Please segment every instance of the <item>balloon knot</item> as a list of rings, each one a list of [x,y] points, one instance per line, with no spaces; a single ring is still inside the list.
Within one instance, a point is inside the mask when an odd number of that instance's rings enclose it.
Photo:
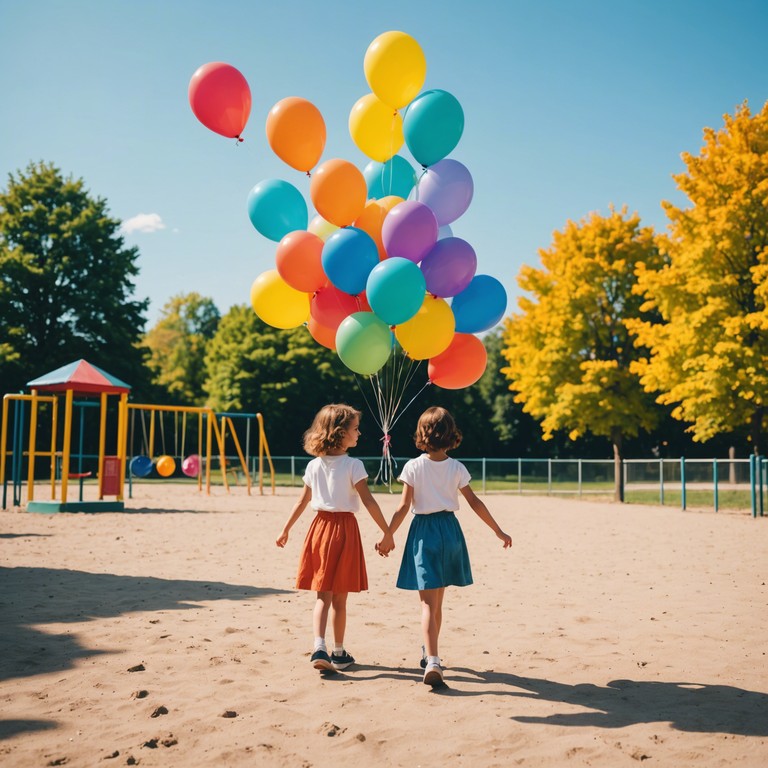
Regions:
[[[311,178],[311,173],[310,171],[306,171],[306,176],[309,178]]]

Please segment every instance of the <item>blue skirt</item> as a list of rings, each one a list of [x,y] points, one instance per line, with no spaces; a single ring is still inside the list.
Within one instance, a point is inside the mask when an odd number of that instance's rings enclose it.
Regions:
[[[406,542],[396,585],[400,589],[417,590],[432,589],[449,586],[466,586],[473,583],[468,551],[462,529],[453,511],[444,511],[428,514],[413,515]]]

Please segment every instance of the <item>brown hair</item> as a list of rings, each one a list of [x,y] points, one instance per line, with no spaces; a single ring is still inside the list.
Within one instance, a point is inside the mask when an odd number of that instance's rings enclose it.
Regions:
[[[422,413],[418,421],[414,439],[415,445],[419,450],[430,451],[449,450],[456,447],[461,443],[462,435],[449,411],[441,407],[430,407]]]
[[[340,449],[344,432],[348,429],[353,420],[361,417],[361,412],[352,407],[345,404],[330,404],[323,407],[316,415],[310,427],[303,435],[303,448],[309,454],[315,456],[325,455],[329,450]]]

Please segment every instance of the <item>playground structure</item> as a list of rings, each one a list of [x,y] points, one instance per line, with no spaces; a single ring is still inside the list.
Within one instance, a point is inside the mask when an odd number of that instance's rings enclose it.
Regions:
[[[253,420],[258,424],[259,490],[263,495],[264,457],[269,463],[273,494],[275,490],[274,470],[261,414],[216,413],[211,408],[128,403],[130,386],[84,360],[78,360],[30,382],[30,394],[8,394],[3,397],[2,424],[0,431],[0,484],[2,488],[2,509],[7,508],[8,484],[10,476],[14,507],[23,504],[24,477],[26,473],[26,509],[33,512],[90,511],[124,511],[124,487],[128,476],[129,494],[133,489],[133,477],[146,477],[154,471],[161,477],[169,477],[176,472],[176,459],[167,453],[164,416],[174,414],[174,450],[185,476],[197,478],[198,491],[202,490],[204,473],[206,493],[210,494],[214,438],[223,485],[229,493],[228,473],[242,473],[250,496],[249,447]],[[90,456],[84,452],[86,413],[99,410],[98,455]],[[42,487],[50,486],[50,500],[35,499],[35,482],[42,458],[49,465],[48,480]],[[197,416],[197,453],[184,456],[188,418]],[[109,432],[115,453],[107,455],[110,394],[119,397],[116,407],[117,423]],[[83,481],[95,475],[98,483],[98,500],[83,500]],[[140,414],[145,452],[134,454],[136,414]],[[73,452],[73,417],[77,409],[79,413],[79,437],[77,450]],[[235,426],[237,420],[246,422],[244,454]],[[48,447],[41,450],[38,446],[38,431],[47,427]],[[78,501],[69,501],[70,483],[73,479],[79,481]],[[226,449],[228,439],[234,444],[239,464],[228,460]],[[163,453],[155,458],[155,434],[158,421]],[[84,461],[96,458],[96,472],[85,470]],[[144,418],[148,412],[151,427],[147,435]],[[179,418],[182,426],[180,446],[178,438]],[[63,426],[60,400],[64,399]],[[61,493],[57,500],[59,479]],[[9,432],[12,439],[8,450]]]

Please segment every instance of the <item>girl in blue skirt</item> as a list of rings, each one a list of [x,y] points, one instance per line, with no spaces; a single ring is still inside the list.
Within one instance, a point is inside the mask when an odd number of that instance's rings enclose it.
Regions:
[[[425,669],[423,683],[433,686],[443,684],[443,670],[438,652],[438,641],[441,627],[443,598],[446,586],[467,586],[473,582],[465,538],[455,514],[459,507],[458,493],[460,492],[474,512],[493,530],[505,549],[512,545],[512,538],[502,530],[487,508],[470,487],[470,474],[462,463],[448,456],[447,452],[460,444],[462,436],[449,412],[442,407],[430,407],[419,418],[414,439],[416,447],[425,452],[405,464],[399,478],[403,485],[401,501],[390,523],[389,531],[393,536],[410,510],[413,514],[397,581],[397,588],[419,591],[424,642],[421,665]]]

